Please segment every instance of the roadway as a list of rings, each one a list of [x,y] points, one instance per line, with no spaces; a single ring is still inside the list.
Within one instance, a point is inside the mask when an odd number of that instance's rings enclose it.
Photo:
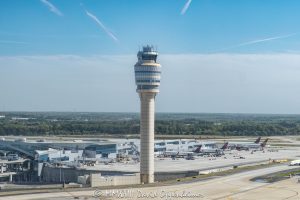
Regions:
[[[266,174],[272,173],[288,169],[295,168],[287,165],[280,165],[267,168],[244,172],[227,176],[215,178],[209,180],[186,183],[174,183],[173,185],[148,187],[146,186],[142,188],[133,188],[125,189],[126,191],[130,190],[130,195],[126,198],[122,199],[130,199],[134,200],[139,199],[192,199],[215,200],[223,199],[226,200],[247,200],[266,199],[279,200],[288,199],[293,200],[300,199],[299,193],[300,191],[300,184],[296,182],[296,179],[290,179],[274,183],[262,183],[249,181],[249,179]],[[100,198],[92,197],[94,193],[94,190],[88,190],[86,191],[58,192],[52,193],[27,194],[27,195],[1,197],[0,200],[16,200],[14,199],[23,200],[47,200],[45,199],[51,200],[74,199],[76,196],[79,199],[120,199],[120,197],[107,197],[107,194],[111,194],[112,190],[103,190]],[[161,197],[162,194],[182,194],[183,191],[188,192],[193,195],[199,195],[195,198],[166,198],[165,196]],[[154,198],[140,198],[140,194],[146,195],[155,193],[159,194]]]
[[[9,177],[10,175],[14,175],[18,173],[15,172],[3,172],[5,173],[0,173],[0,177]]]
[[[21,158],[17,160],[9,160],[11,161],[7,160],[0,160],[0,165],[5,164],[11,164],[24,163],[24,162],[29,160],[30,159],[25,159]]]

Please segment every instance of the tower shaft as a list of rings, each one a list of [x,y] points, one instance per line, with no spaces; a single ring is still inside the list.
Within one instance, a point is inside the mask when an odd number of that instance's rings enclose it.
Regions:
[[[144,93],[139,93],[141,104],[140,103],[141,107],[140,106],[141,111],[140,116],[140,135],[141,141],[140,148],[141,146],[140,160],[141,160],[140,164],[141,182],[144,183],[150,183],[154,182],[154,122],[155,114],[154,116],[155,106],[155,97],[156,93],[148,92],[142,92]]]
[[[135,80],[137,87],[136,91],[138,92],[141,101],[140,128],[140,165],[141,183],[150,183],[154,182],[154,124],[155,102],[155,97],[159,90],[160,81],[161,75],[161,65],[157,62],[157,58],[158,54],[151,46],[145,46],[142,51],[139,51],[137,55],[138,60],[134,67],[135,71]]]

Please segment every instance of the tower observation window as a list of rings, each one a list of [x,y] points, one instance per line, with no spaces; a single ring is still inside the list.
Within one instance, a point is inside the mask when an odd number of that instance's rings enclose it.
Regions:
[[[156,63],[156,57],[158,56],[154,55],[142,55],[142,59],[145,60],[154,60]]]

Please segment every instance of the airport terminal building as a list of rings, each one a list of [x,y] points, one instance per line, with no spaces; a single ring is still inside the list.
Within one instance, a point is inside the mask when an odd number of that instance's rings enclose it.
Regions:
[[[60,141],[52,140],[54,141],[40,140],[28,140],[25,138],[21,139],[11,140],[1,140],[0,145],[1,149],[3,149],[18,152],[32,158],[37,159],[41,161],[45,161],[57,158],[64,156],[66,161],[68,160],[72,161],[76,152],[77,156],[83,157],[85,156],[89,158],[111,157],[116,156],[117,150],[117,144],[112,142],[100,141],[99,142],[91,141],[76,140],[70,141]],[[68,157],[72,159],[68,159]]]

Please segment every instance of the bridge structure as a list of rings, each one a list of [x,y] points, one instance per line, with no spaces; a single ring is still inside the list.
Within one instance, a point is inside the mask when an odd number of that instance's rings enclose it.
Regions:
[[[12,182],[13,178],[12,180],[13,175],[17,175],[17,174],[25,172],[30,170],[31,163],[30,161],[32,160],[28,159],[23,159],[21,158],[17,160],[0,160],[0,178],[7,177],[9,177],[9,182]],[[27,166],[26,164],[27,162]]]

